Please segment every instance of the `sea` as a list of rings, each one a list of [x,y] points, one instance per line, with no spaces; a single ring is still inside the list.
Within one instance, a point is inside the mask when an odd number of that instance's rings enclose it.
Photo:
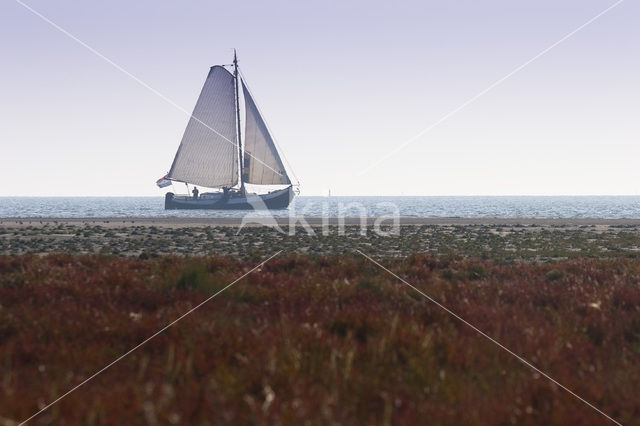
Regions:
[[[499,217],[556,218],[640,218],[640,196],[334,196],[328,197],[300,196],[295,198],[289,209],[269,212],[275,216],[298,216],[361,217],[397,216],[406,217]],[[0,197],[0,218],[21,217],[243,217],[247,211],[201,210],[164,210],[164,197]]]

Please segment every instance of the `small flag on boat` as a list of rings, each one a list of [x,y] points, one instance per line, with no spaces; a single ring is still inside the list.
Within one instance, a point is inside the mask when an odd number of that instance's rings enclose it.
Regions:
[[[171,185],[171,181],[168,179],[168,174],[164,176],[156,181],[157,186],[161,188],[163,188]]]

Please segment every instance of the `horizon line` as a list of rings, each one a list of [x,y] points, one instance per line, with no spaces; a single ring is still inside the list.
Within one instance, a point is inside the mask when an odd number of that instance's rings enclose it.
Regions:
[[[391,197],[396,198],[419,197],[640,197],[639,193],[634,194],[405,194],[399,195],[395,194],[361,195],[356,194],[342,195],[311,194],[303,195],[297,195],[296,198],[305,197],[339,198],[354,197]],[[0,198],[164,198],[164,195],[0,195]]]

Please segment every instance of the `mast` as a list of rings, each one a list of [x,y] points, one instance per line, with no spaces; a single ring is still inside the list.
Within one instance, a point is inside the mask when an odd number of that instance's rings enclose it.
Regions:
[[[243,196],[245,192],[244,177],[242,156],[241,133],[240,111],[239,92],[238,74],[237,55],[235,48],[234,50],[234,58],[233,62],[234,66],[235,91],[236,103],[236,114],[238,141],[238,159],[240,178],[240,183],[241,185],[240,189]]]

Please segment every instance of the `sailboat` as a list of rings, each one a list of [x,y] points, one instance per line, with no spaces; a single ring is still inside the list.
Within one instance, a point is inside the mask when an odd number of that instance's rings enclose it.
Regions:
[[[165,209],[220,209],[225,210],[286,209],[297,192],[288,175],[277,147],[243,78],[239,73],[237,55],[235,51],[233,65],[218,65],[211,67],[172,164],[169,172],[155,183],[161,188],[178,183],[185,183],[187,195],[179,195],[169,191],[165,196]],[[241,99],[244,106],[244,123],[241,123]],[[201,194],[196,186],[212,189]]]

